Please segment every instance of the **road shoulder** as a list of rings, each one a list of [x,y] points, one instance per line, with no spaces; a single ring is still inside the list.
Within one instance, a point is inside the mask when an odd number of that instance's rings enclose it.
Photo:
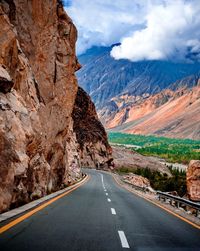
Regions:
[[[75,184],[71,186],[64,189],[58,191],[47,196],[45,196],[35,201],[33,201],[18,208],[9,211],[0,215],[0,234],[6,231],[10,228],[28,218],[39,211],[46,207],[57,200],[65,196],[78,188],[83,185],[88,181],[90,177],[87,174],[84,178]]]
[[[198,229],[200,229],[200,220],[199,218],[189,214],[185,211],[174,207],[168,204],[160,202],[157,198],[156,200],[156,195],[154,194],[146,193],[138,191],[130,186],[124,183],[120,178],[118,174],[110,173],[109,173],[113,178],[117,184],[119,186],[140,197],[157,206],[178,218],[186,222],[194,227]]]

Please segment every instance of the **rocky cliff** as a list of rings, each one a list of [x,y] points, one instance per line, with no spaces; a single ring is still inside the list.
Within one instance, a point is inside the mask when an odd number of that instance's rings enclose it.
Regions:
[[[102,148],[104,152],[109,148],[106,137],[99,141],[99,135],[95,140],[95,144],[92,143],[93,149],[85,153],[86,145],[90,147],[90,138],[87,138],[87,143],[83,140],[79,143],[79,132],[73,121],[72,114],[79,95],[77,95],[78,87],[75,73],[80,67],[75,54],[75,44],[77,36],[77,31],[71,20],[64,11],[60,0],[32,0],[28,1],[10,0],[2,0],[0,4],[0,211],[4,211],[59,189],[81,177],[80,156],[82,157],[82,161],[95,151],[95,161],[92,157],[90,164],[94,161],[94,165],[109,162],[110,153],[102,155]],[[104,128],[100,127],[98,133],[105,135]],[[98,164],[98,153],[101,157],[100,163]],[[89,116],[86,109],[84,117]],[[91,130],[93,125],[88,125]],[[84,95],[80,97],[84,100]],[[96,118],[95,124],[99,120]]]
[[[191,200],[200,202],[200,160],[192,160],[189,164],[189,166],[187,170],[187,191],[188,195]]]
[[[72,115],[74,121],[73,126],[80,149],[81,165],[82,166],[102,168],[106,168],[112,164],[112,155],[111,157],[112,150],[107,140],[107,135],[105,130],[98,118],[94,104],[91,100],[89,96],[83,89],[79,87],[78,90]]]

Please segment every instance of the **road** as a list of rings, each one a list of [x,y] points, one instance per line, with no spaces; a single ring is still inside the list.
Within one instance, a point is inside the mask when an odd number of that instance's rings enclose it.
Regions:
[[[76,190],[54,202],[48,206],[0,235],[0,250],[3,251],[23,251],[25,250],[30,251],[34,250],[63,251],[95,251],[142,250],[163,251],[167,250],[172,251],[178,250],[183,251],[189,250],[193,251],[200,250],[200,230],[185,222],[173,215],[143,199],[127,191],[116,184],[111,175],[95,170],[86,170],[90,176],[90,180]]]

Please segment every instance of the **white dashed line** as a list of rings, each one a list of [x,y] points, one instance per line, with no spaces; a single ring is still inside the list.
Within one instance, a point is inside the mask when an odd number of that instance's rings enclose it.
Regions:
[[[118,231],[119,236],[120,238],[121,244],[123,248],[130,248],[130,246],[129,245],[126,237],[124,231]]]
[[[109,198],[106,199],[108,200],[106,201],[111,202],[111,199]]]
[[[103,175],[101,174],[99,175],[101,175],[102,185],[105,192],[106,190],[104,183]]]
[[[108,192],[106,191],[108,190],[104,189],[105,192]]]
[[[106,193],[106,196],[108,196],[108,193]]]
[[[104,183],[103,176],[101,173],[101,178],[103,187],[104,187]]]
[[[111,213],[114,215],[116,215],[116,212],[114,208],[111,208]]]

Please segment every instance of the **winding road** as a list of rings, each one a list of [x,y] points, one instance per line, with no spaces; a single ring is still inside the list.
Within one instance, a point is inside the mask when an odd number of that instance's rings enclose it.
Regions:
[[[42,250],[49,251],[114,251],[123,250],[146,251],[150,250],[155,251],[166,251],[164,250],[174,251],[178,250],[183,251],[196,251],[200,250],[200,230],[169,213],[162,209],[118,186],[111,175],[99,171],[86,169],[90,177],[89,181],[77,189],[50,204],[36,213],[4,232],[0,236],[0,251],[25,251],[38,251]]]

